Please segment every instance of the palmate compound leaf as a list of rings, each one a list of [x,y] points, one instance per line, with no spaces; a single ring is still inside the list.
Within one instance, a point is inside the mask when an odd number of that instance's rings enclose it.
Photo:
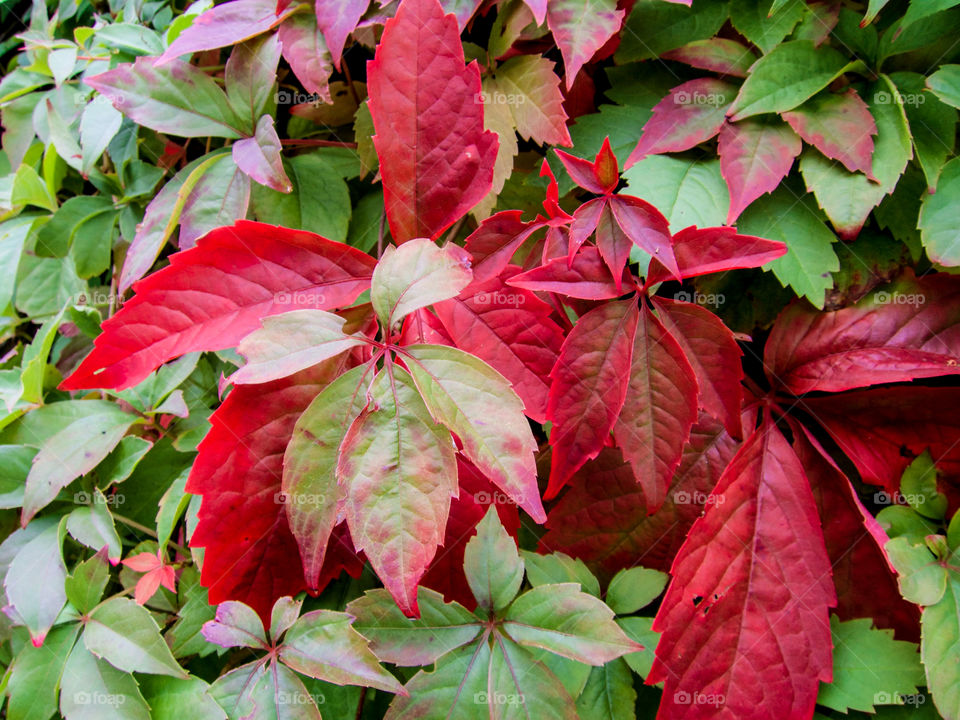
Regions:
[[[539,524],[547,518],[539,496],[534,459],[536,443],[523,412],[522,402],[502,375],[479,359],[458,349],[436,345],[411,345],[402,348],[401,356],[431,415],[456,435],[463,445],[462,452],[477,468]]]
[[[918,278],[908,269],[903,276],[852,306],[829,312],[815,312],[798,301],[785,309],[776,322],[765,347],[765,366],[771,381],[796,394],[817,391],[838,392],[864,386],[960,373],[960,282],[952,275],[936,274]]]
[[[241,603],[226,603],[218,608],[216,619],[205,623],[202,632],[207,641],[229,648],[242,647],[268,651],[267,655],[232,670],[219,678],[210,689],[210,693],[231,717],[314,718],[321,718],[314,699],[296,673],[340,685],[356,685],[375,688],[393,693],[405,693],[399,682],[382,667],[366,641],[353,627],[354,616],[346,613],[327,610],[317,610],[298,617],[301,603],[282,596],[273,607],[269,642],[258,614]]]
[[[954,552],[948,560],[950,568],[946,574],[946,588],[939,602],[925,608],[922,615],[923,641],[921,645],[921,654],[926,673],[927,683],[937,708],[945,718],[957,717],[960,713],[960,674],[957,661],[957,648],[960,643],[960,574],[956,569],[960,560],[960,552]]]
[[[136,284],[136,294],[118,313],[105,322],[93,350],[60,387],[67,390],[104,387],[122,389],[134,386],[165,361],[194,350],[217,350],[235,346],[248,333],[258,328],[262,318],[295,309],[331,309],[348,305],[369,286],[375,259],[342,243],[333,242],[311,233],[241,220],[232,226],[219,228],[205,235],[194,248],[171,255],[169,265]]]
[[[449,432],[433,421],[408,372],[389,363],[375,378],[367,394],[368,402],[345,434],[338,457],[337,477],[344,490],[344,512],[357,550],[365,552],[376,572],[405,614],[417,616],[416,587],[443,540],[451,498],[458,494],[455,447]]]
[[[538,717],[577,720],[573,701],[561,683],[542,661],[545,651],[597,666],[640,648],[613,622],[613,613],[600,599],[580,591],[578,583],[541,585],[510,603],[521,584],[523,567],[514,544],[500,524],[495,510],[491,508],[472,539],[464,565],[484,612],[475,616],[456,603],[444,603],[438,594],[420,589],[421,619],[409,619],[400,612],[385,591],[374,590],[349,605],[347,611],[357,617],[356,627],[371,640],[372,650],[384,661],[411,666],[436,662],[433,672],[420,671],[406,686],[410,696],[395,699],[387,718],[451,717],[472,719]],[[496,605],[507,608],[499,613],[492,610]]]
[[[831,680],[831,650],[828,608],[836,603],[827,556],[814,500],[798,457],[774,424],[767,419],[742,446],[713,490],[707,512],[693,526],[670,571],[673,577],[652,629],[663,632],[647,683],[665,682],[660,718],[688,718],[712,715],[745,718],[810,718],[815,703],[819,681]]]
[[[466,66],[456,17],[444,14],[438,0],[404,0],[394,17],[386,22],[383,37],[368,68],[369,105],[376,133],[374,137],[383,179],[387,216],[392,236],[399,245],[417,237],[435,238],[476,204],[490,191],[498,143],[496,133],[484,130],[480,74],[476,63]]]

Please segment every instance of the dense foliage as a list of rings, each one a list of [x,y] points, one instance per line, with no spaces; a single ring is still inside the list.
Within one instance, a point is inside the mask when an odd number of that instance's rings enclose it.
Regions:
[[[29,7],[3,4],[5,73],[0,81],[0,534],[2,688],[9,720],[88,719],[544,718],[600,720],[707,718],[960,717],[960,484],[960,159],[954,156],[960,92],[960,0],[242,0],[181,6],[168,0],[35,0]]]

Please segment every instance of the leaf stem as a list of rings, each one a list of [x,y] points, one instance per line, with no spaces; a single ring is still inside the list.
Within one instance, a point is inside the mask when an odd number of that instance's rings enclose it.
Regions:
[[[357,143],[353,142],[324,140],[305,138],[294,138],[292,139],[281,139],[281,145],[286,146],[297,146],[330,147],[342,147],[352,149],[357,149]]]

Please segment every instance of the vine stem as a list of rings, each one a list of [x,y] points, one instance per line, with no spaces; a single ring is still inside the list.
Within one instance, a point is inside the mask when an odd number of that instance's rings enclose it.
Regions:
[[[132,529],[137,530],[155,539],[158,537],[156,532],[150,528],[122,515],[112,513],[112,517],[116,520],[126,525]],[[167,544],[185,556],[190,558],[190,550],[177,543],[172,540],[168,540]]]
[[[364,687],[361,690],[360,700],[359,698],[355,719],[356,720],[360,720],[364,709],[365,700],[368,688]]]
[[[305,138],[295,139],[281,139],[281,145],[288,146],[298,146],[331,147],[341,147],[353,149],[357,148],[357,142],[335,141]]]

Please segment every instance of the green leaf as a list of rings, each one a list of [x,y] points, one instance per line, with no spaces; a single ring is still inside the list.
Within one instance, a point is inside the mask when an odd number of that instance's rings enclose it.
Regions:
[[[720,226],[725,224],[730,202],[728,188],[721,174],[719,159],[700,160],[664,155],[651,155],[636,163],[622,173],[632,194],[651,203],[667,217],[674,232],[694,224],[700,227]]]
[[[935,192],[939,175],[948,157],[952,155],[955,144],[957,117],[956,110],[939,101],[931,92],[926,92],[924,86],[925,77],[918,73],[906,72],[896,72],[889,76],[900,91],[908,121],[916,156],[927,180],[928,189]]]
[[[109,568],[105,551],[101,551],[85,561],[79,564],[65,580],[65,590],[67,598],[80,614],[85,614],[95,607],[100,601],[109,579]]]
[[[156,520],[157,534],[157,541],[161,552],[165,552],[167,544],[171,538],[174,528],[186,509],[192,496],[184,491],[189,473],[189,469],[181,472],[166,491],[160,501]]]
[[[85,648],[83,643],[76,643],[68,658],[62,675],[60,699],[60,711],[67,720],[103,720],[108,717],[112,720],[151,720],[150,710],[139,690],[137,683],[131,674],[118,670],[108,663],[95,657]]]
[[[34,318],[55,314],[67,304],[75,302],[87,289],[86,283],[78,277],[73,261],[70,257],[54,259],[25,254],[21,257],[16,284],[15,306],[23,313]]]
[[[94,168],[95,164],[119,130],[122,124],[123,118],[121,113],[102,97],[97,97],[84,107],[80,122],[81,170],[84,174],[89,174]]]
[[[388,234],[388,228],[385,223],[383,192],[379,189],[361,197],[354,209],[350,222],[346,243],[364,252],[370,252],[376,247],[378,239],[382,235],[385,239]]]
[[[291,375],[299,371],[336,356],[352,348],[365,344],[366,338],[360,334],[346,335],[343,330],[346,319],[333,313],[322,310],[308,309],[299,309],[262,319],[262,329],[256,330],[244,337],[237,349],[247,360],[246,364],[234,373],[229,379],[235,384],[262,383]]]
[[[108,508],[108,502],[116,502],[122,495],[106,498],[98,488],[94,489],[91,497],[85,493],[76,493],[75,502],[83,502],[89,497],[92,502],[89,506],[77,508],[71,512],[67,520],[67,530],[77,541],[96,551],[106,548],[110,560],[115,564],[119,561],[122,553],[120,539],[116,531],[113,519]]]
[[[639,567],[635,567],[620,571],[613,578],[608,587],[605,600],[608,606],[619,615],[631,614],[648,605],[662,593],[669,579],[667,574],[656,570]]]
[[[454,348],[431,345],[412,345],[403,349],[408,368],[432,416],[456,434],[463,444],[463,453],[493,482],[538,522],[544,522],[546,517],[540,499],[533,456],[535,442],[523,412],[523,403],[503,376],[476,357]]]
[[[903,536],[891,539],[884,546],[888,559],[897,571],[900,591],[904,598],[911,602],[926,606],[938,603],[945,593],[948,583],[948,574],[946,569],[937,563],[936,559],[925,545],[913,543],[909,537]]]
[[[401,666],[424,666],[432,664],[445,654],[474,640],[481,632],[482,626],[478,618],[456,602],[445,603],[441,594],[421,586],[418,591],[418,604],[421,614],[419,619],[412,619],[403,614],[387,591],[382,589],[370,590],[347,606],[347,612],[357,617],[353,627],[371,642],[371,648],[381,660]]]
[[[33,535],[17,552],[11,563],[4,579],[6,597],[19,619],[28,628],[34,645],[40,646],[66,602],[64,587],[66,572],[61,553],[62,535],[57,523],[50,523],[39,526]]]
[[[794,40],[779,45],[756,62],[728,112],[734,122],[760,113],[781,112],[793,109],[827,86],[850,68],[843,54],[827,46],[816,48],[811,41],[804,40]]]
[[[510,637],[521,644],[544,649],[567,658],[591,665],[600,665],[641,648],[626,636],[613,620],[614,612],[600,600],[581,591],[576,583],[564,583],[537,586],[520,596],[509,608],[505,616],[504,629]]]
[[[297,620],[300,615],[303,603],[303,599],[297,600],[289,596],[278,598],[271,610],[271,616],[268,630],[269,635],[273,642],[278,642],[282,636]]]
[[[281,51],[277,35],[272,33],[235,44],[225,67],[225,89],[230,104],[239,116],[249,119],[250,124],[255,125],[265,113],[271,112],[271,104],[275,115],[276,105],[272,104],[276,79],[276,73]]]
[[[179,605],[178,618],[165,634],[165,638],[169,645],[173,655],[177,658],[198,654],[202,656],[214,652],[216,646],[206,641],[202,634],[203,624],[215,618],[215,607],[208,603],[207,591],[199,583],[199,572],[191,566],[183,570],[178,581]]]
[[[0,445],[0,508],[18,508],[22,506],[24,483],[36,452],[33,448],[17,445]]]
[[[907,502],[913,510],[922,515],[933,520],[943,520],[947,510],[947,497],[937,491],[937,469],[928,450],[923,452],[906,468],[901,479],[901,492]]]
[[[960,201],[960,158],[955,158],[943,167],[935,193],[924,195],[920,212],[919,223],[923,245],[931,260],[945,266],[960,266],[960,227],[956,221],[957,206]]]
[[[872,628],[872,619],[866,618],[842,622],[832,614],[831,623],[833,651],[833,679],[831,683],[821,685],[817,700],[818,704],[845,713],[852,709],[873,713],[874,705],[896,703],[897,696],[918,694],[918,686],[924,685],[924,676],[917,644],[895,640],[893,630]]]
[[[252,209],[258,221],[314,232],[331,240],[346,241],[351,214],[351,202],[348,188],[339,170],[320,153],[314,152],[296,156],[284,162],[284,167],[293,187],[292,192],[285,194],[257,184],[252,188]]]
[[[135,436],[125,436],[120,442],[97,467],[97,473],[102,487],[107,487],[112,484],[121,482],[127,479],[147,452],[151,449],[152,445],[148,440]]]
[[[189,177],[178,192],[178,202],[183,201],[182,210],[179,214],[180,227],[179,236],[179,245],[181,249],[192,247],[200,236],[217,227],[231,225],[237,220],[246,217],[251,190],[251,182],[248,176],[237,167],[230,153],[221,153],[211,158],[210,164],[203,163],[194,171],[197,175]],[[195,185],[191,187],[190,182],[196,176]]]
[[[40,648],[27,643],[13,660],[7,685],[9,697],[6,713],[7,720],[48,720],[57,710],[57,696],[65,664],[76,639],[79,628],[77,624],[71,623],[53,628]]]
[[[14,177],[10,201],[15,206],[33,205],[53,212],[57,211],[57,202],[33,167],[23,164],[18,169]]]
[[[600,598],[600,586],[598,580],[582,561],[559,552],[543,555],[523,550],[522,555],[525,562],[527,578],[531,585],[536,586],[549,584],[578,582],[582,591]]]
[[[727,19],[728,7],[726,1],[696,2],[693,7],[659,0],[641,0],[634,7],[624,25],[620,44],[615,57],[618,64],[639,60],[652,59],[664,53],[694,41],[706,39],[715,35]]]
[[[659,633],[651,629],[654,618],[633,616],[622,618],[617,618],[616,622],[630,639],[642,645],[643,649],[623,656],[623,659],[636,674],[643,678],[647,677],[655,657],[655,652],[659,639]]]
[[[226,720],[226,714],[208,693],[209,684],[197,677],[185,679],[145,675],[139,679],[140,689],[149,706],[152,720]]]
[[[767,264],[764,269],[771,269],[782,285],[791,287],[798,295],[807,297],[815,306],[822,308],[825,301],[825,293],[833,284],[831,273],[839,270],[839,260],[832,246],[835,237],[823,222],[810,196],[799,197],[786,186],[781,185],[777,190],[754,201],[740,216],[737,226],[740,233],[786,242],[788,249],[787,254]]]
[[[935,72],[927,78],[927,87],[945,103],[955,108],[960,108],[960,65],[950,64],[942,66]]]
[[[621,657],[600,667],[593,667],[581,695],[577,698],[576,705],[579,717],[594,720],[635,720],[635,710],[637,695],[633,687],[633,678],[630,667]]]
[[[477,534],[467,542],[464,552],[464,569],[467,581],[480,608],[490,612],[499,613],[514,599],[522,584],[524,573],[524,563],[519,554],[514,540],[506,531],[500,521],[496,508],[491,505],[486,514],[476,526]]]
[[[819,204],[843,238],[849,240],[856,237],[872,210],[888,194],[894,190],[912,155],[912,145],[910,133],[899,92],[888,77],[882,75],[872,89],[870,108],[877,125],[873,159],[873,172],[877,182],[873,182],[861,173],[853,173],[809,148],[802,155],[800,165],[807,188],[814,193]]]
[[[83,223],[100,214],[114,211],[112,199],[101,196],[80,196],[72,197],[65,201],[45,225],[40,228],[36,237],[36,254],[43,257],[64,257],[68,252],[78,227]]]
[[[87,78],[86,82],[104,95],[108,96],[116,108],[136,122],[159,132],[184,137],[213,137],[236,138],[252,135],[253,119],[238,116],[229,103],[224,92],[211,77],[195,66],[180,60],[175,60],[158,67],[154,65],[153,58],[139,58],[132,64],[123,64],[102,74]]]
[[[216,619],[204,627],[203,632],[208,641],[226,647],[243,647],[259,649],[267,649],[269,646],[262,622],[256,612],[243,603],[236,601],[227,601],[219,604],[216,614]]]
[[[393,676],[381,667],[377,658],[368,646],[368,641],[352,627],[353,617],[346,613],[323,610],[317,610],[303,615],[287,630],[278,657],[285,665],[305,675],[340,685],[349,684],[372,687],[394,693],[402,692],[402,686]]]
[[[428,238],[416,238],[397,247],[392,245],[386,249],[374,271],[371,286],[371,300],[381,324],[392,331],[404,317],[417,310],[458,295],[472,281],[472,272],[469,267],[469,255],[459,246],[448,244],[441,248]]]
[[[804,16],[806,7],[802,0],[732,0],[730,7],[730,18],[733,25],[741,34],[765,53],[769,53],[787,36]]]
[[[110,268],[115,229],[120,213],[112,208],[109,211],[97,214],[84,220],[76,227],[70,252],[79,277],[90,278],[101,274]]]
[[[416,587],[443,541],[451,499],[458,491],[455,448],[450,434],[430,417],[408,373],[398,366],[389,365],[375,377],[368,393],[368,404],[351,426],[340,449],[337,476],[346,493],[343,508],[356,551],[364,551],[377,574],[405,612],[416,616]]]
[[[140,672],[167,675],[174,677],[187,677],[187,673],[177,663],[160,634],[158,626],[149,611],[128,598],[115,597],[106,601],[91,612],[83,634],[84,644],[91,653],[107,661],[117,668],[129,672]]]
[[[944,718],[960,717],[960,658],[957,653],[960,646],[960,574],[953,568],[949,573],[944,594],[937,603],[925,608],[921,617],[922,638],[921,649],[922,660],[926,671],[927,685],[933,696],[935,705]],[[960,562],[960,554],[954,553],[950,561],[955,569]]]
[[[0,222],[0,311],[7,307],[13,298],[21,255],[23,250],[24,243],[37,216],[28,214]]]
[[[21,366],[20,380],[22,389],[21,400],[30,403],[42,403],[44,381],[48,358],[59,327],[63,317],[63,310],[55,316],[45,321],[35,335],[32,341],[24,350]]]
[[[46,440],[40,448],[26,481],[23,516],[21,521],[24,525],[41,509],[53,500],[61,489],[78,477],[90,471],[114,449],[136,418],[124,412],[117,405],[108,404],[100,414],[90,414],[74,421]]]

